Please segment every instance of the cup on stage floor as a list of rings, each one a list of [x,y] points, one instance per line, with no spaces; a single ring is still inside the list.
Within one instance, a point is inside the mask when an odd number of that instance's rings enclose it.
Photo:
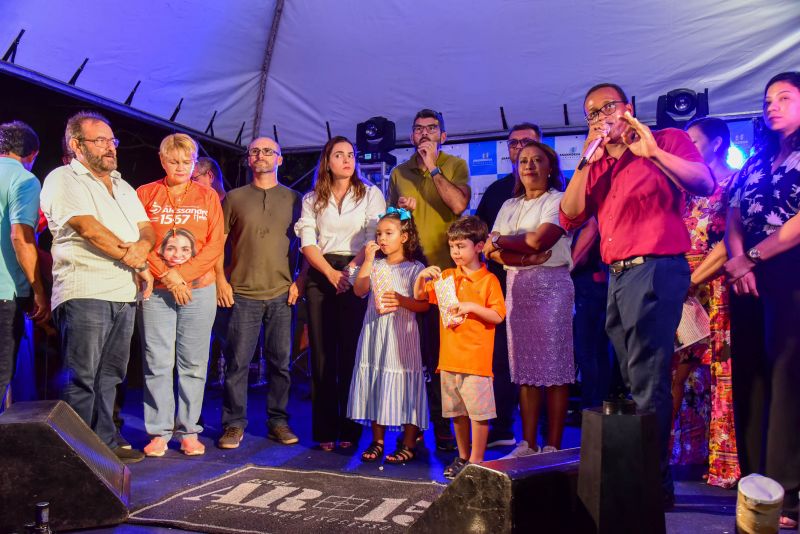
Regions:
[[[757,474],[751,474],[741,479],[738,484],[738,492],[736,510],[736,532],[743,534],[777,534],[780,529],[779,523],[784,497],[784,491],[781,485],[773,479]]]

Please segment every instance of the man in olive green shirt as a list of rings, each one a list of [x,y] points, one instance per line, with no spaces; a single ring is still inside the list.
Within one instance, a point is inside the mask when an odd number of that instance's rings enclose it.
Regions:
[[[229,191],[222,203],[226,233],[231,240],[232,257],[229,283],[223,278],[218,280],[218,294],[221,306],[232,307],[226,336],[228,357],[224,387],[222,418],[224,432],[218,443],[219,448],[230,449],[238,447],[247,425],[247,383],[249,364],[257,344],[262,324],[264,328],[264,346],[268,367],[269,388],[267,401],[268,437],[286,445],[297,443],[299,438],[289,429],[287,407],[289,398],[292,306],[296,303],[303,286],[303,279],[293,280],[297,245],[293,229],[300,213],[300,194],[278,183],[278,168],[282,162],[280,146],[271,138],[257,138],[248,146],[248,162],[254,176],[250,184]]]
[[[471,195],[468,168],[464,160],[441,151],[441,145],[447,140],[442,114],[429,109],[423,109],[417,113],[413,122],[411,140],[417,150],[409,160],[395,167],[391,174],[389,193],[389,205],[411,209],[419,233],[421,250],[427,265],[435,265],[443,269],[453,267],[446,234],[449,227],[467,209]],[[428,385],[429,406],[436,436],[437,448],[452,451],[455,447],[449,422],[441,417],[441,393],[438,375],[434,372],[438,365],[439,345],[438,310],[434,308],[425,314],[422,336],[422,346],[423,358],[432,378]]]

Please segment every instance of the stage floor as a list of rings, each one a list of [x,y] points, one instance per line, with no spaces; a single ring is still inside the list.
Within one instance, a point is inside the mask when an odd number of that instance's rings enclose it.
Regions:
[[[206,446],[206,455],[188,458],[178,451],[179,444],[173,440],[165,457],[147,459],[131,466],[131,508],[135,509],[155,502],[167,495],[209,480],[244,464],[320,470],[413,480],[447,482],[442,475],[443,470],[452,460],[455,454],[436,451],[432,431],[426,432],[425,443],[416,460],[401,466],[386,465],[382,470],[376,463],[362,463],[358,454],[370,443],[370,432],[366,428],[359,446],[350,452],[319,450],[311,440],[310,407],[307,380],[293,374],[293,384],[290,401],[291,427],[300,438],[300,444],[284,446],[266,438],[266,388],[251,388],[249,402],[249,425],[239,449],[220,450],[214,445],[221,432],[220,421],[222,391],[211,387],[207,389],[203,411],[204,431],[200,438]],[[700,480],[697,469],[676,471],[676,509],[667,514],[667,531],[676,534],[721,533],[734,532],[735,491],[708,486]],[[148,441],[144,428],[141,389],[129,389],[123,411],[124,422],[123,433],[140,450]],[[113,528],[88,530],[83,532],[109,533],[180,532],[180,530],[147,526],[121,525]],[[566,427],[563,447],[578,447],[580,440],[579,427]],[[495,459],[510,452],[511,447],[501,447],[487,451],[487,459]],[[392,445],[396,434],[389,433],[386,441]],[[520,424],[517,416],[516,433],[520,434]]]

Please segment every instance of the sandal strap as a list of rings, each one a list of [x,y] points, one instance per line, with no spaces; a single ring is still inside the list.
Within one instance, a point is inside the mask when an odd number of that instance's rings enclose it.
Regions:
[[[384,448],[384,444],[377,441],[373,441],[362,453],[361,458],[367,460],[376,460],[383,454]]]
[[[411,460],[415,458],[415,452],[411,449],[404,445],[400,445],[392,454],[386,457],[387,462],[392,463],[402,463]]]

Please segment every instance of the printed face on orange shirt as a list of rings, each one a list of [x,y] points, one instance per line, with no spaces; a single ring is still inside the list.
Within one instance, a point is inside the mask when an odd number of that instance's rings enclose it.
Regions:
[[[185,263],[194,255],[193,250],[193,244],[187,235],[175,234],[168,238],[163,245],[162,250],[162,256],[166,264],[171,267]]]

